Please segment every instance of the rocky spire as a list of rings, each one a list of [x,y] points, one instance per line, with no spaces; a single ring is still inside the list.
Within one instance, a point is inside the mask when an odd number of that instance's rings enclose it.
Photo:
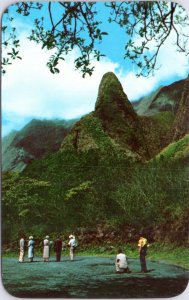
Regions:
[[[132,106],[123,90],[122,86],[115,74],[111,72],[107,72],[102,78],[99,88],[98,95],[95,107],[96,112],[101,118],[110,120],[111,122],[115,117],[116,119],[117,114],[122,115],[122,117],[136,117],[136,114]]]
[[[120,82],[114,73],[108,71],[102,78],[99,88],[98,95],[95,107],[95,114],[101,121],[104,129],[107,134],[112,138],[122,146],[122,147],[130,149],[132,151],[137,153],[143,157],[148,157],[148,152],[144,138],[141,126],[140,121],[132,105],[128,99],[126,94],[124,93],[123,88]]]

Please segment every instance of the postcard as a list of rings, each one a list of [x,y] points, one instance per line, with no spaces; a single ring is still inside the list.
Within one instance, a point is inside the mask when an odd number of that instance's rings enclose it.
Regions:
[[[186,9],[178,2],[154,1],[80,1],[18,2],[7,5],[2,16],[1,32],[2,48],[1,76],[2,86],[2,200],[1,204],[2,218],[2,284],[8,295],[20,298],[94,298],[98,299],[107,298],[167,298],[181,295],[187,289],[189,274],[188,238],[189,218],[189,54],[189,18]]]

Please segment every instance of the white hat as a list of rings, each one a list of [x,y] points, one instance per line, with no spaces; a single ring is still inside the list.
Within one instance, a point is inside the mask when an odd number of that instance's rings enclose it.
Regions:
[[[30,236],[29,239],[33,239],[33,236]]]
[[[74,238],[74,237],[75,236],[71,235],[70,234],[69,239]]]
[[[46,239],[49,239],[49,236],[47,234]]]

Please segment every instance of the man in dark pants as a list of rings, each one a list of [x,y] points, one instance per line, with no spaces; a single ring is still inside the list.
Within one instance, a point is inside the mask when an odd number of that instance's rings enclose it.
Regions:
[[[147,250],[148,244],[147,239],[141,236],[140,237],[140,238],[138,242],[138,246],[140,259],[141,268],[141,272],[145,272],[143,273],[149,272],[147,271],[146,260]]]
[[[62,245],[62,241],[60,237],[59,237],[55,240],[54,245],[54,249],[56,253],[56,261],[59,262],[60,262],[61,258]]]

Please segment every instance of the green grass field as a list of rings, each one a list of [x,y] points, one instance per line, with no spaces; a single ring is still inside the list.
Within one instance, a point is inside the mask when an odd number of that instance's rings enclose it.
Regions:
[[[177,246],[173,244],[169,244],[165,243],[163,244],[157,243],[155,243],[150,245],[148,249],[147,259],[152,261],[163,262],[179,266],[184,268],[189,269],[189,249],[185,246]],[[130,244],[124,245],[119,244],[115,245],[110,245],[112,246],[103,245],[99,247],[95,246],[88,247],[84,248],[83,246],[78,246],[76,251],[76,255],[81,256],[98,256],[105,257],[109,256],[111,257],[117,255],[117,249],[121,247],[128,257],[132,259],[134,258],[138,258],[138,252],[136,244]],[[18,256],[18,252],[14,251],[4,251],[3,257],[13,257]],[[68,255],[69,249],[62,250],[62,255],[64,256]],[[43,252],[36,250],[35,252],[37,256],[41,256]],[[54,251],[52,251],[52,256],[55,256]]]
[[[154,261],[164,262],[182,267],[188,269],[189,269],[189,251],[187,247],[179,247],[175,245],[167,244],[162,244],[156,243],[158,244],[151,244],[149,248],[148,249],[147,259]],[[107,249],[106,246],[100,248],[98,247],[89,248],[85,250],[80,250],[78,247],[78,252],[77,250],[78,255],[91,256],[112,256],[114,253],[116,256],[116,249],[120,246],[124,251],[129,258],[138,258],[138,251],[135,244],[128,244],[127,246],[119,245],[111,249]]]

